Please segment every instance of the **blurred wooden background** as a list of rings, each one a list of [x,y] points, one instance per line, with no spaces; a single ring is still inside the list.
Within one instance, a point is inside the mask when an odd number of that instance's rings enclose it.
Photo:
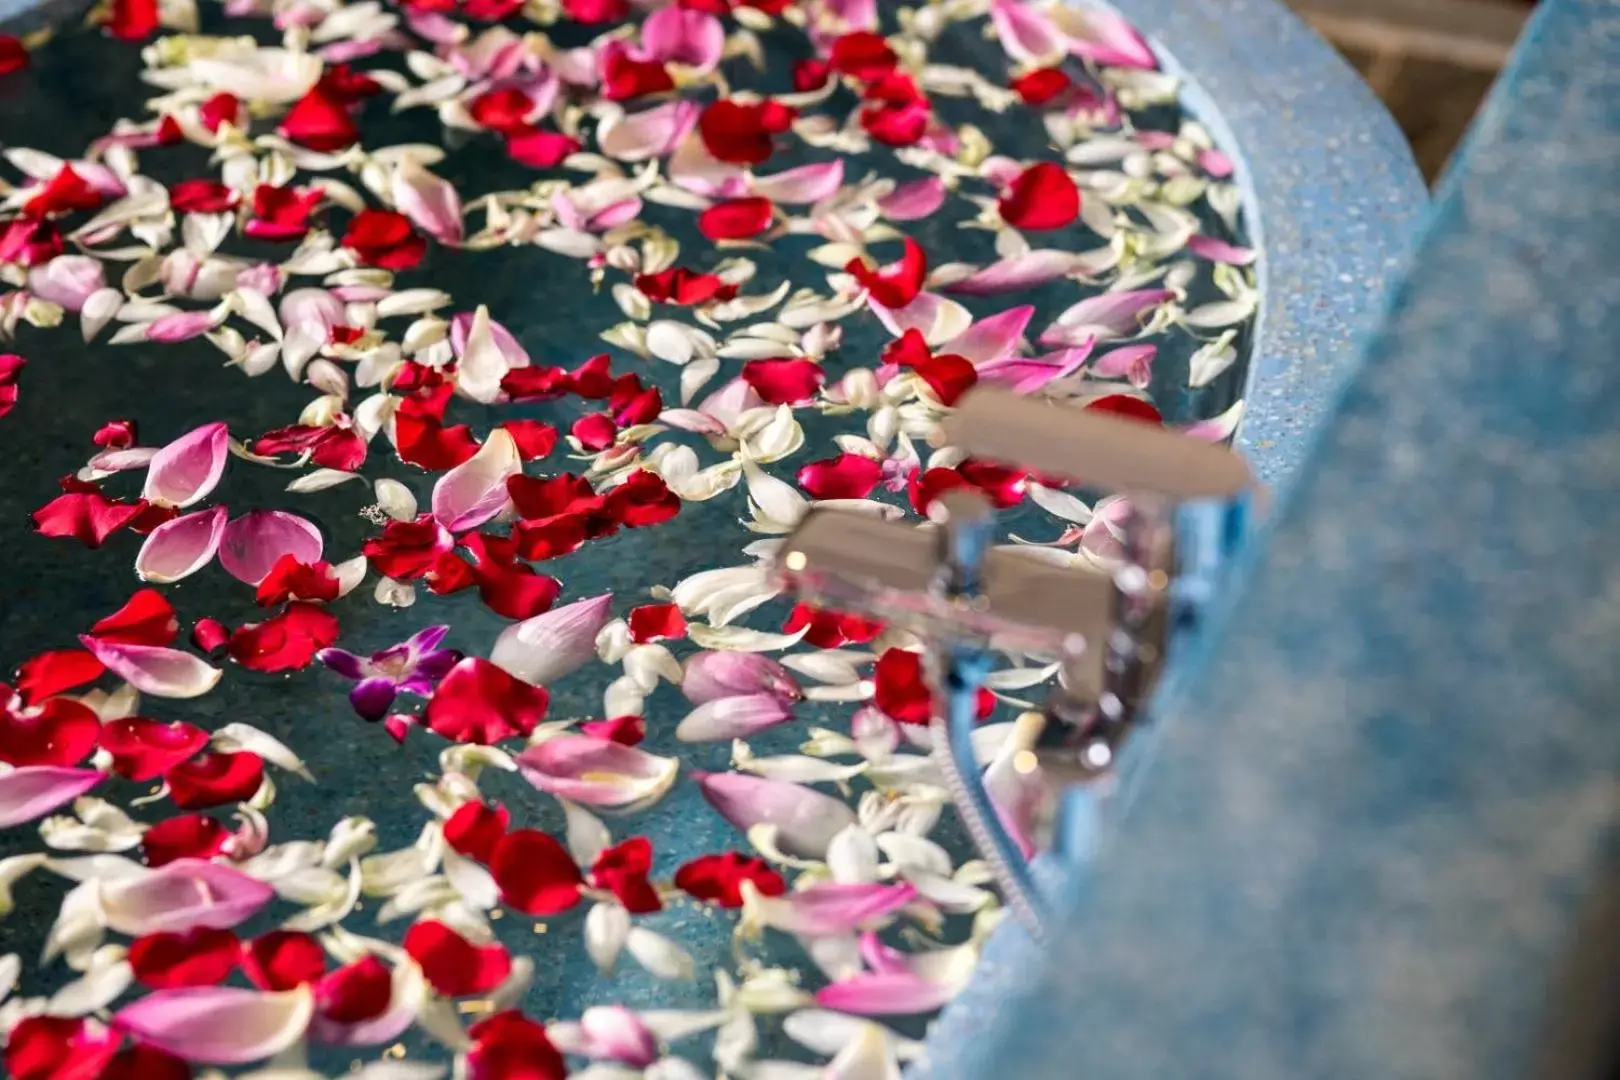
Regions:
[[[1532,5],[1524,0],[1287,0],[1295,10],[1341,50],[1381,96],[1411,141],[1417,161],[1431,183],[1440,173],[1521,30]]]

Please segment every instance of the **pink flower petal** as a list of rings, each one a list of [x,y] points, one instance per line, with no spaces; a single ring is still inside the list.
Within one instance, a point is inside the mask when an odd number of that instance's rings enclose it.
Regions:
[[[777,829],[777,842],[785,852],[802,857],[823,858],[833,836],[856,820],[854,812],[842,801],[797,784],[736,773],[707,773],[697,778],[705,800],[743,834],[756,825],[771,825]]]
[[[917,898],[917,889],[910,884],[822,883],[778,897],[756,897],[754,903],[761,921],[774,928],[798,935],[817,936],[843,935],[877,926]]]
[[[1143,343],[1122,346],[1097,357],[1092,366],[1092,373],[1105,378],[1125,378],[1136,388],[1145,390],[1151,379],[1153,362],[1157,353],[1157,345]]]
[[[142,497],[160,506],[187,507],[206,497],[220,481],[229,453],[229,438],[227,425],[221,421],[197,428],[160,449],[150,462]]]
[[[491,342],[508,369],[531,366],[531,358],[518,340],[504,325],[489,317],[488,322],[488,332]],[[463,367],[477,318],[476,312],[458,312],[450,319],[450,339],[452,352]]]
[[[1015,351],[1035,311],[1034,306],[1024,305],[978,320],[967,330],[939,347],[938,353],[959,355],[977,366],[1005,357]]]
[[[541,791],[585,805],[624,809],[646,805],[660,797],[673,781],[679,766],[675,759],[659,757],[639,749],[594,736],[569,734],[552,737],[515,757],[524,778]]]
[[[1056,321],[1041,337],[1041,343],[1049,345],[1076,345],[1088,339],[1106,340],[1138,333],[1150,310],[1174,298],[1175,292],[1161,289],[1140,290],[1105,293],[1082,300],[1061,313]]]
[[[298,562],[311,565],[320,560],[323,550],[320,532],[314,524],[293,513],[274,510],[254,510],[230,521],[224,529],[218,553],[221,565],[232,577],[255,586],[266,577],[280,557],[291,554]]]
[[[462,210],[458,194],[453,185],[413,162],[407,162],[394,171],[391,192],[395,207],[425,233],[446,244],[459,244],[463,236]]]
[[[684,189],[709,198],[732,199],[746,195],[749,189],[746,170],[739,166],[720,161],[709,153],[700,137],[682,142],[670,158],[667,167],[671,181]]]
[[[578,1022],[564,1022],[548,1024],[547,1031],[553,1043],[560,1051],[593,1059],[614,1061],[636,1069],[646,1069],[655,1063],[660,1055],[658,1038],[636,1013],[620,1005],[586,1007]]]
[[[667,156],[694,129],[702,106],[696,101],[679,100],[636,113],[625,115],[598,128],[598,145],[602,154],[619,161],[632,162]]]
[[[642,52],[638,59],[680,63],[705,73],[717,66],[724,50],[725,34],[723,25],[712,15],[671,3],[649,16],[643,24],[641,32]]]
[[[0,828],[7,829],[33,821],[65,805],[102,782],[107,776],[98,770],[49,766],[24,766],[0,774]]]
[[[841,158],[833,161],[796,167],[768,176],[754,178],[753,189],[755,194],[766,197],[777,203],[804,204],[819,202],[837,193],[844,180],[844,164]]]
[[[133,1035],[139,1042],[193,1063],[213,1065],[247,1064],[272,1057],[303,1039],[316,1010],[313,992],[307,985],[280,994],[236,987],[220,986],[178,988],[151,993],[116,1013],[114,1026]]]
[[[1008,56],[1022,64],[1037,67],[1049,65],[1068,51],[1069,41],[1062,31],[1048,17],[1018,0],[992,0],[990,15],[996,34]]]
[[[547,611],[503,630],[490,653],[490,661],[518,678],[535,685],[546,685],[572,672],[596,656],[596,638],[611,617],[611,592]]]
[[[1071,5],[1057,5],[1053,16],[1068,38],[1068,49],[1072,54],[1100,64],[1149,70],[1157,69],[1158,62],[1151,48],[1133,26],[1116,12],[1102,7]]]
[[[829,985],[818,991],[814,997],[818,1005],[841,1012],[864,1016],[895,1016],[928,1013],[943,1007],[955,995],[947,983],[926,979],[908,972],[862,973]]]
[[[1197,158],[1199,166],[1212,177],[1218,179],[1225,179],[1231,177],[1236,170],[1235,164],[1229,155],[1218,149],[1201,150]]]
[[[434,485],[432,496],[433,515],[441,524],[455,534],[475,528],[500,514],[510,503],[506,482],[508,478],[522,473],[522,461],[515,441],[506,429],[498,427],[492,430],[479,451],[466,461],[443,474]]]
[[[725,651],[705,651],[690,657],[685,663],[681,690],[690,702],[699,706],[718,699],[745,695],[766,694],[785,702],[797,700],[802,696],[802,689],[786,667],[763,654]]]
[[[490,318],[486,307],[481,305],[466,318],[458,347],[456,343],[455,323],[452,324],[452,346],[458,359],[457,390],[464,396],[485,404],[496,402],[501,396],[501,381],[512,368],[529,365],[528,355],[504,327],[497,329],[497,324]]]
[[[1199,234],[1190,238],[1186,246],[1187,250],[1200,257],[1211,261],[1241,266],[1251,265],[1257,258],[1257,252],[1252,249],[1238,246],[1216,238]]]
[[[991,264],[963,280],[946,287],[947,292],[970,296],[990,296],[1019,291],[1061,279],[1074,271],[1079,264],[1079,257],[1071,252],[1052,250],[1036,250]]]
[[[275,890],[269,885],[225,864],[187,857],[135,875],[101,880],[98,884],[98,899],[104,922],[110,929],[134,937],[163,932],[181,932],[197,928],[225,929],[236,926],[255,915],[275,898]]]
[[[81,634],[80,643],[108,669],[140,692],[158,697],[178,699],[194,698],[208,693],[217,683],[223,673],[192,654],[161,646],[111,642]]]
[[[936,175],[898,185],[891,193],[877,200],[878,209],[891,221],[908,221],[924,219],[936,213],[943,204],[947,195],[947,190],[942,180]]]
[[[1076,372],[1084,365],[1092,350],[1092,343],[1088,340],[1084,345],[1063,350],[1048,357],[1023,359],[1016,358],[996,361],[979,368],[979,376],[982,381],[1009,384],[1015,393],[1032,394],[1052,383]]]
[[[36,296],[56,304],[71,312],[79,312],[91,295],[105,287],[104,272],[101,262],[93,257],[79,255],[62,255],[41,266],[32,267],[28,275],[28,290]]]
[[[164,316],[147,325],[145,333],[147,340],[160,343],[176,343],[202,336],[217,325],[217,318],[209,312],[184,312]]]
[[[332,1046],[375,1046],[392,1042],[410,1028],[423,1004],[424,992],[423,980],[419,970],[410,965],[401,964],[394,967],[391,976],[389,1003],[385,1011],[371,1019],[350,1023],[335,1020],[318,1012],[311,1025],[310,1034],[314,1042]]]
[[[169,583],[183,579],[209,563],[217,552],[228,517],[228,511],[223,505],[177,517],[159,526],[148,535],[137,556],[135,563],[136,572],[143,581],[154,583]]]
[[[760,693],[743,696],[717,698],[700,705],[677,725],[674,736],[681,742],[710,742],[746,738],[792,719],[794,711],[782,699],[772,694]]]

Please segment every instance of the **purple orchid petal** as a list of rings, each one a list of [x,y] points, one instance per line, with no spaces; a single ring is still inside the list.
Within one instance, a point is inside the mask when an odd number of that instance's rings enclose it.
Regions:
[[[402,643],[409,653],[420,660],[427,654],[436,650],[450,630],[449,624],[438,624],[423,628]]]
[[[396,684],[393,678],[385,676],[373,676],[361,680],[352,689],[348,697],[356,713],[365,720],[375,722],[386,716],[396,697]]]
[[[363,676],[363,660],[354,654],[340,648],[326,648],[319,651],[316,655],[317,660],[342,677],[351,680],[360,680]]]

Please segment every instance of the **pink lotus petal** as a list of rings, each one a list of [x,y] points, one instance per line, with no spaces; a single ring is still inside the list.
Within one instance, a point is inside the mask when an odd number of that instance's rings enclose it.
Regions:
[[[155,448],[133,447],[125,449],[104,451],[89,460],[89,468],[101,473],[112,473],[137,469],[148,468],[159,451]]]
[[[971,296],[989,296],[1019,291],[1061,279],[1074,271],[1079,265],[1079,257],[1071,252],[1052,250],[1036,250],[991,264],[965,279],[945,288],[947,292]]]
[[[809,858],[823,858],[831,840],[839,831],[856,821],[855,813],[842,801],[797,784],[738,773],[709,773],[698,776],[698,781],[704,798],[738,830],[745,833],[756,825],[771,825],[777,829],[777,843],[786,853]]]
[[[766,197],[779,204],[805,204],[819,202],[836,194],[842,185],[844,177],[844,164],[841,158],[833,161],[796,167],[768,176],[754,178],[753,187],[754,194]]]
[[[546,685],[570,673],[596,656],[596,637],[611,618],[611,592],[553,609],[503,629],[490,653],[490,661],[518,678],[537,686]]]
[[[760,921],[773,928],[804,936],[827,936],[848,934],[880,925],[917,898],[917,890],[912,884],[840,883],[822,883],[778,897],[756,896],[753,902]]]
[[[132,937],[161,932],[180,932],[197,928],[221,929],[234,927],[251,918],[275,898],[275,890],[269,885],[226,864],[192,858],[182,858],[142,873],[98,881],[98,898],[103,920],[109,928]]]
[[[148,535],[137,556],[135,563],[136,572],[143,581],[154,583],[168,583],[183,579],[209,563],[217,552],[228,517],[228,511],[223,505],[177,517],[159,526]]]
[[[1026,305],[1013,308],[977,321],[961,334],[940,346],[937,352],[961,356],[977,366],[1004,358],[1015,351],[1035,311],[1034,306]]]
[[[230,521],[225,528],[219,548],[220,564],[232,576],[250,585],[258,585],[283,555],[291,554],[301,563],[312,564],[320,559],[323,551],[322,535],[314,524],[293,513],[275,510],[254,510]]]
[[[133,1035],[139,1042],[193,1063],[212,1065],[238,1065],[256,1062],[274,1056],[302,1039],[315,1013],[315,998],[308,985],[283,993],[269,993],[257,990],[225,986],[186,987],[154,991],[115,1014],[114,1026]]]
[[[909,221],[927,218],[937,212],[946,199],[947,191],[943,181],[936,175],[898,185],[891,193],[877,200],[877,205],[883,215],[892,221]]]
[[[98,259],[81,255],[60,255],[41,266],[34,266],[28,273],[28,289],[33,295],[58,305],[68,311],[78,313],[92,294],[105,287],[103,266]]]
[[[541,791],[585,805],[629,810],[650,804],[667,791],[679,768],[678,761],[592,735],[565,734],[550,738],[520,753],[515,759],[524,778]]]
[[[625,162],[641,161],[666,156],[692,131],[702,107],[695,101],[678,100],[636,113],[628,113],[599,127],[597,133],[600,152],[610,158]]]
[[[147,325],[145,335],[147,340],[159,343],[176,343],[202,336],[217,325],[217,318],[209,312],[184,312],[164,316]]]
[[[641,29],[642,50],[637,59],[680,63],[704,74],[717,66],[725,48],[725,29],[718,19],[706,13],[671,4],[648,16]]]
[[[705,147],[701,138],[682,141],[666,164],[671,181],[684,189],[709,198],[735,198],[745,196],[749,190],[748,174],[741,167],[720,161],[712,156]]]
[[[459,42],[465,29],[465,25],[438,12],[424,11],[411,7],[402,8],[407,25],[413,33],[432,43],[440,45],[454,45]]]
[[[83,634],[79,640],[106,668],[142,693],[164,698],[187,699],[207,694],[217,683],[223,673],[192,654],[167,647],[109,642]]]
[[[425,233],[445,244],[454,245],[461,243],[463,235],[462,208],[454,185],[409,160],[394,171],[391,192],[395,207]]]
[[[433,514],[440,524],[455,534],[475,528],[500,514],[510,503],[506,482],[508,478],[522,473],[522,460],[515,441],[505,428],[497,427],[492,430],[479,450],[468,460],[444,473],[434,485],[432,496]]]
[[[346,314],[343,300],[326,289],[303,288],[290,291],[283,296],[278,311],[284,330],[282,352],[284,365],[295,380],[301,378],[304,366],[329,340],[331,327],[343,324]]]
[[[7,829],[33,821],[71,802],[103,781],[107,775],[97,770],[51,766],[23,766],[0,773],[0,828]]]
[[[586,1007],[577,1022],[555,1022],[547,1025],[547,1032],[553,1042],[563,1053],[616,1062],[637,1069],[646,1069],[659,1059],[660,1051],[657,1036],[636,1013],[620,1005]]]
[[[736,427],[745,412],[765,405],[764,401],[746,380],[735,378],[699,403],[698,411],[716,420],[728,431]]]
[[[1053,9],[1053,18],[1068,37],[1068,49],[1072,54],[1100,64],[1149,70],[1157,69],[1158,62],[1151,48],[1133,26],[1115,11],[1101,7],[1060,4]]]
[[[724,741],[747,737],[793,719],[793,709],[776,695],[760,693],[743,696],[717,698],[700,705],[679,722],[675,730],[675,737],[681,742],[701,742]]]
[[[150,462],[142,497],[157,505],[184,508],[204,499],[220,481],[229,453],[229,438],[227,424],[216,422],[195,429],[160,449]]]
[[[1032,66],[1047,66],[1068,51],[1069,42],[1060,29],[1042,13],[1017,0],[992,0],[990,15],[997,37],[1009,57],[1021,64]]]
[[[458,359],[457,390],[464,396],[485,404],[493,403],[502,396],[501,381],[510,370],[530,363],[528,355],[504,327],[500,327],[490,318],[486,307],[481,305],[467,317],[458,347],[456,343],[455,325],[452,321],[452,346]]]
[[[516,338],[501,322],[488,318],[488,330],[491,341],[508,369],[531,366],[531,357]],[[457,313],[451,317],[449,333],[452,351],[461,365],[465,366],[465,357],[477,317],[476,311]]]
[[[1175,297],[1174,291],[1161,289],[1140,290],[1104,293],[1081,301],[1061,313],[1056,321],[1041,337],[1041,343],[1051,345],[1076,345],[1089,338],[1105,340],[1134,334],[1140,330],[1147,314],[1153,309]]]
[[[802,695],[802,689],[787,668],[764,654],[723,651],[704,651],[691,657],[685,662],[681,690],[690,702],[700,705],[719,699],[744,695],[767,694],[785,702],[798,700]]]
[[[970,325],[970,315],[959,304],[935,293],[921,292],[903,308],[891,309],[868,297],[868,307],[890,333],[895,337],[902,337],[908,330],[917,329],[931,345],[938,345],[942,327],[949,327],[953,310],[959,316],[962,327]]]
[[[1046,357],[1024,359],[1014,358],[992,362],[979,368],[979,378],[983,381],[1008,384],[1016,394],[1033,394],[1052,383],[1076,372],[1084,365],[1092,350],[1092,343],[1089,341],[1082,346],[1066,349]]]
[[[606,232],[639,218],[643,205],[639,198],[629,198],[612,203],[591,215],[585,223],[586,230],[592,232]]]
[[[953,989],[945,983],[923,978],[908,972],[862,973],[829,985],[816,992],[815,999],[818,1005],[841,1012],[863,1016],[895,1016],[928,1013],[943,1007],[954,995]]]
[[[1092,366],[1092,373],[1105,378],[1125,377],[1136,389],[1145,389],[1151,381],[1152,365],[1157,353],[1157,345],[1143,343],[1122,346],[1097,357]]]
[[[1199,234],[1190,238],[1187,243],[1187,250],[1200,257],[1211,261],[1240,266],[1248,266],[1256,260],[1257,252],[1252,249],[1238,246],[1216,238]]]

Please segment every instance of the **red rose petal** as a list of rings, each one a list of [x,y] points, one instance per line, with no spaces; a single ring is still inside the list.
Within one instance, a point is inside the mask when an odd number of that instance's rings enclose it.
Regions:
[[[320,152],[334,152],[354,144],[359,139],[359,131],[347,106],[319,89],[312,89],[295,103],[283,118],[277,130],[284,137],[298,144]]]
[[[97,1080],[191,1080],[192,1073],[189,1065],[182,1059],[150,1046],[135,1045],[121,1049]]]
[[[239,193],[220,182],[204,179],[193,179],[174,183],[169,189],[170,204],[175,211],[183,213],[224,213],[234,208],[240,200]]]
[[[625,715],[604,720],[587,722],[580,725],[581,732],[628,746],[636,746],[644,740],[646,732],[645,718],[637,715]]]
[[[774,215],[774,207],[768,198],[756,196],[720,202],[701,213],[698,218],[698,228],[709,240],[744,240],[757,236],[769,228]]]
[[[563,10],[575,21],[589,25],[595,25],[623,20],[629,13],[630,8],[627,0],[562,0]]]
[[[253,204],[253,217],[243,229],[252,238],[274,241],[292,241],[300,239],[308,232],[310,215],[325,195],[321,188],[297,189],[260,184],[254,189]]]
[[[427,725],[438,734],[455,742],[493,744],[515,736],[528,736],[544,717],[549,700],[547,690],[522,681],[485,659],[470,656],[459,662],[440,682],[424,713]]]
[[[495,848],[506,833],[511,818],[504,807],[498,804],[494,807],[478,802],[468,802],[459,807],[443,825],[443,834],[446,842],[457,852],[481,863],[488,863],[493,856]]]
[[[650,841],[644,837],[631,837],[598,853],[591,868],[590,881],[593,887],[610,891],[628,911],[635,915],[662,910],[662,903],[656,890],[647,879],[653,865],[653,853]]]
[[[466,1055],[469,1075],[474,1080],[566,1080],[568,1072],[564,1058],[549,1040],[542,1025],[528,1019],[515,1010],[494,1014],[474,1025],[467,1031],[472,1043]],[[564,0],[568,3],[580,0]]]
[[[133,446],[136,441],[137,427],[134,420],[111,420],[101,426],[92,437],[93,444],[109,449],[121,449]]]
[[[609,491],[606,498],[605,509],[614,519],[627,528],[647,527],[672,519],[680,511],[681,501],[667,486],[661,476],[644,469],[637,469],[625,481]]]
[[[1159,410],[1148,400],[1126,394],[1113,394],[1092,400],[1084,406],[1085,410],[1098,412],[1158,425],[1163,425],[1163,417]]]
[[[928,386],[934,397],[942,404],[947,406],[954,405],[962,395],[976,383],[978,374],[974,365],[963,357],[951,354],[930,357],[913,368]]]
[[[428,513],[411,522],[389,521],[380,537],[373,537],[363,544],[362,551],[374,569],[386,577],[402,581],[418,579],[432,569],[440,555],[450,551],[454,543],[453,537]]]
[[[931,119],[931,112],[927,102],[915,101],[899,105],[886,105],[864,108],[859,115],[861,125],[873,139],[888,146],[901,147],[916,145],[927,132]]]
[[[1003,220],[1014,227],[1026,231],[1047,230],[1065,227],[1077,219],[1081,206],[1081,197],[1078,187],[1062,166],[1051,162],[1041,162],[1026,169],[1013,183],[998,205]]]
[[[763,896],[780,896],[786,892],[786,882],[764,860],[744,855],[737,851],[701,856],[682,865],[675,874],[674,884],[694,898],[712,902],[723,908],[738,908],[742,906],[741,883],[749,880]]]
[[[342,245],[355,251],[366,264],[390,270],[410,269],[419,265],[426,252],[426,240],[416,233],[409,218],[395,211],[367,209],[355,215],[341,241]]]
[[[281,556],[257,587],[256,600],[260,606],[273,606],[291,599],[326,602],[337,599],[340,583],[330,564],[321,560],[310,566],[301,562],[291,553]]]
[[[868,31],[860,31],[843,35],[834,42],[830,54],[830,62],[833,69],[863,81],[879,78],[893,70],[898,62],[898,57],[881,35]]]
[[[107,32],[118,39],[131,41],[146,39],[159,28],[159,9],[158,0],[114,0],[105,25]]]
[[[19,396],[18,380],[22,369],[26,366],[26,361],[21,357],[14,354],[0,354],[0,418],[6,415],[14,408]]]
[[[832,71],[829,61],[811,58],[797,61],[793,64],[792,79],[795,91],[805,93],[823,88]]]
[[[792,609],[782,628],[784,633],[795,633],[805,629],[804,641],[819,648],[829,649],[840,648],[848,644],[864,644],[873,640],[883,629],[883,623],[857,616],[820,609],[800,603]]]
[[[628,620],[629,632],[632,641],[641,644],[684,637],[687,630],[687,623],[678,606],[672,603],[639,606],[631,610]]]
[[[902,259],[894,266],[876,270],[861,259],[852,260],[844,267],[870,294],[876,302],[887,308],[894,309],[903,308],[915,298],[921,290],[927,275],[927,263],[925,253],[915,241],[908,237],[904,239]]]
[[[392,971],[375,955],[368,955],[333,972],[322,979],[316,987],[317,1008],[326,1019],[340,1024],[356,1024],[380,1017],[390,1006],[392,994]]]
[[[76,539],[88,548],[99,548],[108,537],[134,520],[142,512],[143,504],[129,504],[108,499],[90,484],[88,490],[76,489],[60,496],[31,514],[31,520],[37,532],[47,537]]]
[[[474,98],[467,108],[474,120],[483,127],[504,134],[520,134],[531,129],[528,118],[534,110],[535,102],[530,95],[515,87],[505,87],[486,91]]]
[[[612,447],[616,440],[618,428],[611,416],[603,413],[597,413],[580,418],[571,428],[570,433],[581,445],[585,450],[599,452]]]
[[[210,132],[217,133],[221,126],[227,123],[243,129],[241,101],[234,95],[226,92],[221,92],[208,97],[199,107],[199,118],[203,126]]]
[[[447,997],[466,997],[487,993],[503,983],[511,972],[511,959],[506,949],[498,942],[483,946],[475,945],[444,924],[433,920],[426,920],[412,925],[403,938],[403,948],[420,966],[426,979],[436,992]]]
[[[142,835],[142,849],[148,866],[155,868],[183,858],[209,859],[221,852],[231,837],[230,831],[217,820],[202,814],[188,814],[159,822],[149,827]]]
[[[23,662],[18,669],[16,687],[27,703],[34,704],[92,681],[105,671],[104,665],[88,652],[78,649],[60,649],[41,653]]]
[[[29,64],[28,50],[16,36],[0,34],[0,77],[27,68]]]
[[[87,1080],[101,1077],[122,1040],[122,1036],[99,1029],[92,1030],[84,1018],[41,1016],[24,1017],[18,1020],[7,1035],[3,1058],[5,1073],[11,1080]]]
[[[199,927],[183,933],[155,933],[138,938],[131,943],[127,958],[138,982],[153,989],[219,985],[234,971],[240,961],[241,945],[235,934],[228,930]]]
[[[555,427],[541,421],[531,419],[508,420],[501,425],[512,437],[517,447],[520,458],[525,462],[544,458],[552,451],[558,440],[558,433]]]
[[[957,470],[966,480],[985,494],[997,509],[1009,509],[1020,504],[1027,493],[1029,475],[1027,470],[976,459],[968,459],[957,465]]]
[[[883,463],[857,454],[841,453],[837,457],[809,463],[798,470],[797,481],[806,493],[816,499],[864,499],[876,488],[882,478]]]
[[[532,915],[554,915],[570,909],[579,902],[582,876],[565,848],[548,834],[531,829],[520,829],[507,834],[498,844],[491,859],[489,868],[501,891],[503,901],[512,908]]]
[[[248,751],[208,753],[174,767],[165,776],[172,800],[180,809],[192,810],[245,802],[252,798],[264,781],[263,761],[258,754]]]
[[[789,130],[797,114],[794,109],[773,101],[742,103],[723,99],[709,104],[699,118],[698,129],[701,139],[711,155],[722,162],[756,165],[765,162],[773,152],[773,136]]]
[[[338,639],[340,628],[337,618],[319,605],[293,601],[278,615],[262,623],[244,625],[232,633],[228,646],[231,657],[244,667],[261,672],[275,672],[302,669],[310,664],[319,650],[333,644]]]
[[[259,936],[245,946],[242,957],[244,973],[254,985],[266,991],[283,992],[320,980],[326,972],[326,955],[318,940],[306,931],[274,930]]]
[[[679,267],[672,267],[653,274],[638,274],[634,280],[634,286],[652,301],[687,306],[696,306],[715,301],[723,302],[736,298],[738,287],[726,283],[716,275],[696,272]]]
[[[892,719],[904,724],[927,724],[931,719],[933,708],[933,693],[923,674],[923,661],[920,654],[891,647],[880,656],[874,670],[875,691],[873,700],[879,709]],[[981,689],[978,695],[978,718],[982,720],[993,712],[996,704],[994,696],[987,690]]]
[[[1060,68],[1046,68],[1033,71],[1011,81],[1011,87],[1025,103],[1034,106],[1044,105],[1056,99],[1068,91],[1073,85],[1072,81]]]
[[[578,140],[560,133],[538,129],[516,133],[508,133],[506,140],[506,149],[509,156],[517,162],[539,169],[552,169],[582,148]]]
[[[82,762],[96,747],[101,725],[96,713],[85,705],[67,698],[51,698],[26,715],[0,708],[0,761],[16,766],[47,766],[70,767]]]
[[[143,782],[154,779],[195,755],[209,743],[208,734],[201,729],[183,722],[163,722],[141,717],[129,717],[109,721],[102,726],[99,737],[102,748],[112,754],[112,770],[132,780]]]
[[[155,589],[146,588],[137,591],[118,611],[96,622],[89,631],[90,636],[108,643],[160,646],[171,645],[179,634],[179,623],[172,606],[163,594]]]
[[[825,372],[821,365],[807,358],[784,358],[748,361],[742,368],[741,376],[767,404],[780,405],[800,404],[812,398],[825,382]]]
[[[601,62],[603,71],[602,85],[604,98],[613,101],[625,101],[648,95],[667,92],[675,89],[675,81],[662,62],[633,59],[622,45],[615,43],[604,49]]]

